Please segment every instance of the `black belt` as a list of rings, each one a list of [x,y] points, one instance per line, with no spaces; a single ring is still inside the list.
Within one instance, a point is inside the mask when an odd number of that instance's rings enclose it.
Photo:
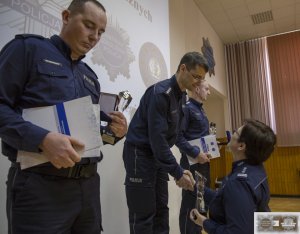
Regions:
[[[96,174],[97,172],[97,163],[94,163],[90,164],[74,164],[76,165],[70,168],[64,168],[58,169],[51,165],[47,166],[40,166],[28,168],[23,171],[26,171],[44,175],[56,176],[61,177],[77,179],[82,178],[88,178]]]

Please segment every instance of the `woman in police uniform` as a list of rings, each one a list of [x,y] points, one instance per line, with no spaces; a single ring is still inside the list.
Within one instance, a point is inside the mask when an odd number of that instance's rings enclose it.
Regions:
[[[209,218],[204,217],[195,209],[191,211],[190,218],[197,224],[203,227],[208,234],[213,233],[250,234],[254,233],[254,212],[263,211],[270,211],[268,205],[270,196],[266,173],[262,163],[268,159],[273,151],[276,141],[276,137],[272,129],[263,123],[256,120],[247,120],[244,125],[234,132],[228,145],[233,155],[233,162],[232,171],[224,180],[222,184],[222,188],[215,192],[206,187],[204,195],[206,204],[209,204]]]

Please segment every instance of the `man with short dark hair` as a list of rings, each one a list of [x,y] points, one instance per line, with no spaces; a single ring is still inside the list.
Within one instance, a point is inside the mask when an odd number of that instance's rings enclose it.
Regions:
[[[12,163],[8,176],[7,187],[7,211],[9,232],[15,234],[34,233],[66,233],[95,234],[102,231],[100,201],[100,187],[99,176],[97,172],[97,163],[101,161],[101,152],[96,153],[95,157],[81,159],[75,149],[84,146],[81,142],[69,136],[46,130],[22,119],[22,109],[37,107],[49,106],[86,96],[90,96],[94,104],[98,103],[100,95],[100,86],[95,73],[82,60],[87,52],[95,46],[105,31],[107,20],[105,9],[97,0],[73,0],[68,9],[62,12],[62,28],[59,36],[55,35],[48,39],[37,35],[18,35],[1,50],[0,57],[0,136],[2,140],[2,150]],[[43,152],[49,161],[48,163],[22,170],[16,160],[18,150],[33,152]],[[119,112],[114,112],[110,114],[112,121],[109,127],[116,137],[120,138],[124,136],[127,130],[127,124],[124,115]]]
[[[190,52],[183,56],[178,66],[177,72],[169,79],[156,83],[148,88],[142,98],[139,106],[130,124],[124,147],[123,156],[126,173],[126,181],[125,179],[127,203],[129,210],[130,233],[135,234],[169,233],[168,186],[168,173],[175,179],[178,186],[185,189],[193,190],[194,182],[192,175],[188,170],[184,170],[177,162],[170,149],[176,141],[179,130],[182,117],[182,101],[185,90],[193,90],[204,79],[208,69],[207,61],[202,55],[196,52]]]
[[[192,210],[189,217],[197,224],[203,227],[208,234],[213,233],[250,234],[254,233],[254,212],[265,212],[270,211],[268,206],[270,195],[267,177],[263,164],[270,156],[274,149],[276,142],[276,136],[270,127],[259,121],[255,120],[246,120],[243,126],[234,132],[228,145],[233,155],[233,160],[232,171],[223,181],[222,186],[216,193],[208,188],[205,188],[204,197],[206,204],[209,204],[209,218],[199,214],[196,209]]]

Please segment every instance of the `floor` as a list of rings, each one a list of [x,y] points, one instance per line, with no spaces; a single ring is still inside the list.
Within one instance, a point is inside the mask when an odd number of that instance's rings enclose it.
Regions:
[[[285,198],[271,197],[270,203],[269,204],[271,211],[276,212],[300,212],[300,198]]]

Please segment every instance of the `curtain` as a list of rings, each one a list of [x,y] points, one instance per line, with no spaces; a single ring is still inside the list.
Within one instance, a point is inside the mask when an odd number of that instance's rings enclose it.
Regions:
[[[253,118],[261,121],[275,129],[274,121],[272,93],[269,75],[269,69],[267,49],[266,42],[266,38],[257,39],[225,46],[225,55],[229,97],[229,106],[231,117],[231,125],[232,129],[236,129],[242,125],[244,119],[249,118]]]
[[[300,146],[300,32],[293,32],[285,34],[278,35],[267,38],[269,58],[271,76],[274,99],[274,106],[276,119],[277,139],[279,146]]]

